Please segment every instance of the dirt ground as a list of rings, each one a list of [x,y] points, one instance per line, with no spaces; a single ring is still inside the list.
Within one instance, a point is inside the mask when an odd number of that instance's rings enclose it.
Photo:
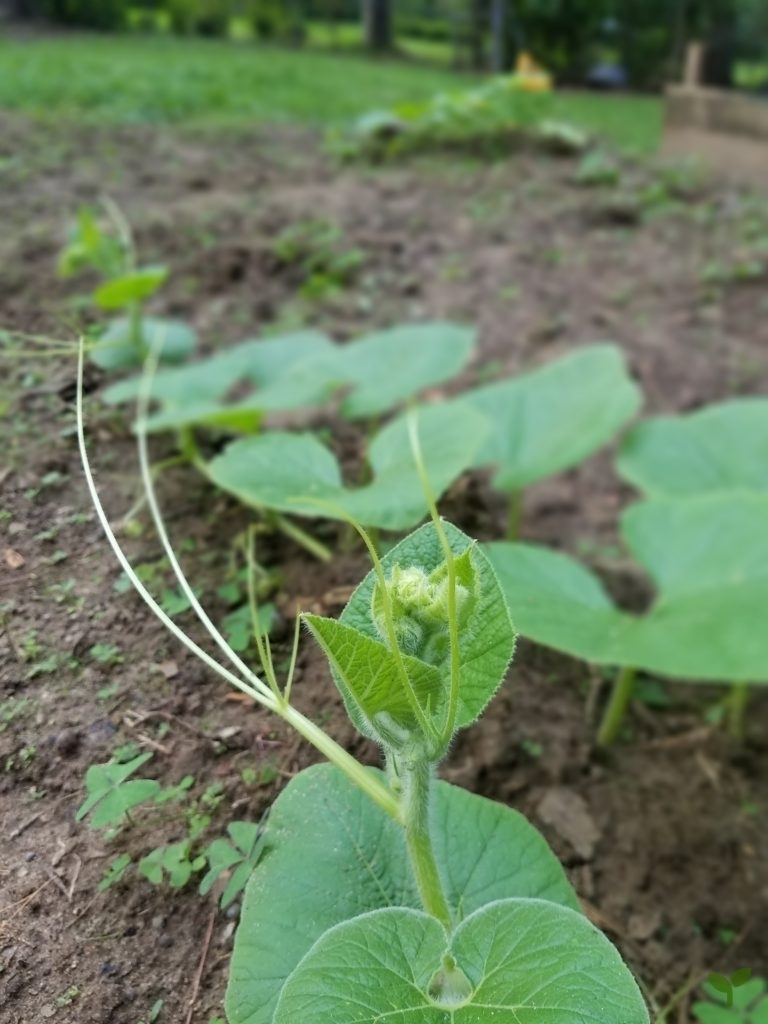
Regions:
[[[480,350],[463,384],[535,366],[590,340],[610,339],[621,345],[647,398],[646,413],[684,409],[768,389],[768,272],[745,264],[768,235],[768,200],[689,172],[678,175],[663,203],[636,198],[660,177],[654,167],[628,168],[619,189],[576,187],[573,161],[518,153],[490,164],[435,157],[386,168],[337,168],[312,135],[284,129],[250,135],[41,125],[0,114],[0,327],[70,340],[90,314],[80,300],[87,283],[56,278],[56,258],[76,209],[110,196],[130,220],[144,261],[168,263],[172,273],[152,309],[190,320],[208,349],[281,325],[312,324],[343,340],[376,326],[427,316],[477,324]],[[238,905],[219,912],[212,896],[154,887],[135,873],[103,892],[96,887],[115,856],[184,837],[183,817],[123,833],[111,842],[73,817],[84,798],[86,770],[129,742],[154,755],[144,773],[169,785],[194,774],[193,798],[211,817],[211,839],[232,820],[258,820],[286,779],[319,756],[265,713],[237,701],[166,633],[134,595],[115,591],[120,573],[91,510],[73,437],[74,357],[41,355],[32,344],[1,347],[0,589],[0,1018],[4,1024],[140,1024],[160,999],[159,1024],[205,1024],[221,1016]],[[755,691],[744,744],[735,744],[711,721],[721,688],[659,684],[634,704],[625,737],[607,757],[593,750],[594,714],[605,694],[604,673],[523,642],[506,685],[479,726],[461,737],[440,772],[445,778],[509,803],[530,816],[561,856],[588,912],[619,946],[657,1011],[675,1000],[669,1022],[691,1022],[690,1001],[707,970],[768,972],[768,701]],[[617,547],[616,513],[632,499],[605,452],[526,494],[522,536],[575,553],[597,568],[630,603],[643,591]],[[182,466],[160,476],[160,493],[185,566],[215,617],[228,610],[216,587],[231,577],[234,543],[250,516]],[[288,617],[297,604],[335,614],[368,566],[360,551],[344,547],[332,564],[321,563],[278,534],[263,541],[259,557],[276,575],[279,658],[288,650]],[[353,285],[323,301],[301,301],[297,271],[276,266],[270,243],[283,226],[320,215],[338,222],[349,245],[362,249],[366,261]],[[118,522],[139,497],[134,445],[125,418],[98,403],[102,377],[92,371],[87,413],[93,457],[105,506]],[[319,653],[303,642],[295,685],[297,704],[350,749],[375,763],[377,752],[354,736]],[[501,535],[505,511],[481,474],[461,480],[444,503],[444,512],[481,540]],[[158,563],[159,547],[141,511],[120,534],[135,563]],[[333,545],[338,527],[320,522],[306,527]],[[154,455],[172,455],[173,441],[161,438]],[[161,589],[171,582],[160,564],[152,579]],[[338,443],[353,452],[355,439],[341,433]]]

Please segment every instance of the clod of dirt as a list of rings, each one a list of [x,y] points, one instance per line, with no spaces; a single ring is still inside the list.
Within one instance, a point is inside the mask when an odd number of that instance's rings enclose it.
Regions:
[[[562,787],[556,787],[549,790],[537,807],[537,813],[542,822],[553,830],[556,834],[570,845],[580,859],[587,861],[593,857],[600,833],[591,815],[584,799],[575,791]]]

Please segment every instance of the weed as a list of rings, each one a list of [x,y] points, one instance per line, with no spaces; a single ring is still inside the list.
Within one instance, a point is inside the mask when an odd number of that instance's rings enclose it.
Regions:
[[[304,299],[321,300],[332,295],[350,283],[364,261],[362,250],[344,247],[341,230],[337,224],[327,220],[316,219],[298,222],[285,228],[272,243],[272,254],[280,264],[299,267],[302,275],[300,294]]]

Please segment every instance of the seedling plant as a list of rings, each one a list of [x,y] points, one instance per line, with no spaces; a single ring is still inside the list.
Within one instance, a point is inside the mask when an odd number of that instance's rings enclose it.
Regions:
[[[428,101],[401,104],[391,110],[372,111],[359,118],[349,130],[329,136],[329,148],[341,158],[383,159],[415,151],[421,152],[461,146],[476,153],[479,148],[499,152],[507,151],[514,140],[531,139],[553,150],[572,152],[582,150],[587,142],[586,136],[570,125],[562,125],[548,118],[552,102],[548,87],[523,74],[497,76],[482,86],[460,92],[437,94]]]
[[[121,314],[108,322],[89,351],[90,359],[102,369],[117,370],[141,366],[151,349],[159,352],[163,361],[170,363],[178,362],[186,358],[196,345],[195,333],[181,321],[145,316],[143,308],[145,302],[153,296],[166,280],[168,268],[158,265],[139,265],[131,230],[120,211],[112,202],[106,202],[110,225],[106,230],[93,211],[87,208],[81,210],[66,246],[59,257],[59,274],[67,277],[87,269],[97,272],[102,280],[89,299],[100,311]]]
[[[384,771],[366,768],[290,703],[296,648],[283,686],[278,679],[269,645],[256,634],[264,678],[255,674],[228,646],[199,603],[177,562],[154,493],[143,430],[139,429],[139,452],[149,505],[168,558],[197,615],[231,667],[213,658],[167,617],[135,574],[133,584],[161,621],[217,674],[291,725],[332,763],[303,771],[290,782],[273,807],[264,837],[270,852],[257,865],[248,884],[232,965],[226,1008],[231,1024],[294,1024],[298,1019],[333,1024],[381,1020],[466,1024],[579,1024],[594,1020],[647,1024],[649,1017],[637,985],[615,949],[584,915],[555,857],[528,821],[509,809],[435,780],[435,771],[457,731],[475,722],[502,682],[514,649],[515,633],[504,598],[486,555],[470,538],[438,517],[415,426],[411,426],[412,455],[428,499],[431,519],[381,558],[360,526],[374,565],[337,620],[306,614],[301,619],[325,652],[352,722],[383,749]],[[107,538],[127,574],[133,573],[102,510],[88,461],[83,429],[81,359],[78,428],[86,478]],[[306,871],[307,843],[312,842],[312,871]]]

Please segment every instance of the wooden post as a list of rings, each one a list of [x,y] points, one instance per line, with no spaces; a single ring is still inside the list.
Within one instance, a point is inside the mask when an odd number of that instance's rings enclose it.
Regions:
[[[686,87],[693,88],[700,86],[702,78],[702,73],[704,54],[704,46],[702,42],[698,41],[693,41],[688,44],[686,51],[683,83]]]

